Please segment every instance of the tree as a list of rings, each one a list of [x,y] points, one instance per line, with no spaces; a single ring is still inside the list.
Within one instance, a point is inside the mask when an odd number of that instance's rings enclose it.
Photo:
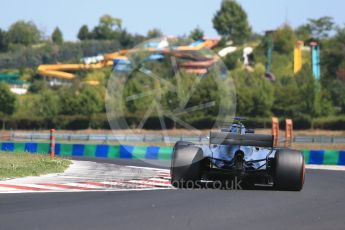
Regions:
[[[147,38],[150,39],[162,37],[163,35],[162,31],[156,28],[155,28],[153,29],[152,29],[147,32]]]
[[[63,42],[63,35],[60,29],[58,28],[60,27],[56,27],[53,33],[52,34],[52,41],[56,44],[61,45]]]
[[[331,17],[326,16],[318,19],[308,19],[310,28],[312,32],[313,37],[320,40],[324,39],[329,37],[329,33],[334,29],[334,25],[333,18]]]
[[[306,25],[302,25],[297,28],[296,28],[295,32],[297,36],[298,39],[301,40],[306,41],[312,38],[312,29],[310,25],[308,24],[304,24]]]
[[[250,37],[251,32],[251,28],[249,24],[246,12],[243,9],[236,1],[232,0],[224,0],[222,3],[221,8],[216,14],[213,19],[213,25],[214,27],[220,35],[232,40],[236,43],[242,43]]]
[[[239,69],[240,70],[235,70],[232,74],[235,80],[235,85],[237,89],[241,89],[236,91],[237,95],[237,108],[236,112],[242,116],[249,116],[253,117],[260,116],[269,116],[273,105],[274,93],[272,85],[264,76],[264,71],[260,71],[257,69],[252,73]]]
[[[341,28],[338,28],[337,31],[336,35],[332,38],[323,42],[322,54],[324,58],[323,58],[321,63],[323,72],[323,78],[321,79],[324,86],[330,85],[330,81],[335,80],[337,76],[341,77],[338,72],[345,69],[345,27]]]
[[[10,26],[8,33],[9,42],[11,43],[18,44],[22,44],[28,46],[39,42],[41,35],[41,33],[33,22],[18,21]]]
[[[197,27],[193,30],[192,30],[189,36],[189,38],[194,39],[192,40],[197,41],[203,39],[204,35],[204,33],[202,29],[198,27]]]
[[[51,90],[44,90],[44,91],[37,95],[33,103],[34,109],[33,113],[37,116],[42,117],[53,117],[59,114],[60,110],[60,106],[59,97]]]
[[[298,86],[294,77],[290,76],[283,76],[278,79],[275,86],[275,90],[274,101],[272,110],[274,114],[274,115],[282,117],[290,117],[292,118],[301,117],[300,108],[300,104],[301,100]]]
[[[79,98],[80,92],[73,87],[64,87],[60,89],[58,93],[59,95],[61,106],[61,114],[66,115],[75,115],[80,113],[81,107]]]
[[[291,55],[292,55],[297,39],[295,34],[293,30],[289,25],[285,24],[285,25],[273,33],[274,49],[278,53],[286,55],[286,54]]]
[[[62,88],[59,92],[59,96],[61,103],[61,113],[65,115],[80,115],[91,116],[96,113],[101,112],[104,106],[104,100],[102,95],[96,87],[89,86],[85,86],[80,89],[74,86],[72,87]]]
[[[296,76],[296,81],[299,88],[299,93],[301,101],[299,103],[300,107],[298,111],[312,118],[316,117],[319,112],[319,107],[316,103],[317,86],[313,76],[312,70],[311,70],[310,66],[306,65],[304,65],[301,70]]]
[[[113,17],[109,15],[103,15],[100,19],[100,26],[105,27],[106,27],[112,30],[116,29],[121,30],[122,28],[122,20],[118,18]]]
[[[232,53],[226,55],[223,59],[223,61],[226,66],[228,70],[232,70],[236,68],[238,64],[239,63],[241,62],[241,58],[243,58],[243,54],[242,50],[239,50]],[[242,67],[242,62],[241,65]]]
[[[29,85],[28,91],[32,93],[40,93],[42,91],[46,90],[48,87],[48,85],[46,81],[42,79],[38,80],[34,80],[30,86]]]
[[[0,52],[6,52],[8,49],[8,44],[9,46],[8,40],[8,36],[6,31],[0,29]]]
[[[104,106],[104,98],[103,98],[101,93],[94,87],[90,86],[86,86],[81,89],[80,96],[80,101],[81,109],[83,109],[79,112],[83,115],[88,116],[92,116],[93,114],[101,112]]]
[[[16,110],[16,97],[10,90],[8,86],[4,83],[0,83],[0,114],[7,116],[13,115]]]
[[[99,21],[99,25],[95,27],[94,28],[92,32],[92,38],[102,40],[108,40],[115,39],[120,36],[119,34],[121,33],[122,27],[122,20],[118,18],[115,18],[109,15],[105,15],[101,17]]]
[[[130,33],[128,33],[126,29],[124,29],[120,32],[119,37],[119,41],[121,45],[121,47],[126,48],[130,48],[134,46],[135,45],[134,42],[135,44],[133,37]]]
[[[329,84],[328,89],[330,91],[331,97],[333,104],[334,105],[340,109],[340,113],[343,114],[345,114],[345,89],[344,91],[345,86],[345,82],[337,79],[336,80],[332,80]]]
[[[338,28],[335,36],[323,42],[323,56],[321,64],[322,66],[322,79],[321,77],[322,88],[327,90],[330,94],[333,103],[336,107],[341,109],[341,113],[345,113],[345,93],[344,89],[345,85],[345,79],[344,75],[345,65],[345,27],[341,28]]]
[[[89,29],[87,25],[83,25],[80,29],[77,36],[80,41],[81,39],[81,41],[90,39],[90,34]]]

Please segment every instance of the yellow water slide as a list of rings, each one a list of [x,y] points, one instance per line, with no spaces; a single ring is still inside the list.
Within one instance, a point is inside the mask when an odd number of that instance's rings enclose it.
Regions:
[[[104,60],[94,64],[46,64],[38,66],[38,72],[39,76],[56,78],[66,80],[71,80],[75,78],[75,74],[71,73],[72,72],[83,70],[87,70],[100,69],[113,65],[113,59],[126,59],[125,55],[130,52],[136,52],[138,49],[131,49],[129,50],[123,50],[116,52],[103,55]],[[211,48],[215,46],[220,40],[214,39],[207,39],[194,47],[188,46],[181,46],[176,50],[183,51],[190,51],[199,50],[205,48]],[[153,48],[149,48],[149,51],[155,52],[158,49]]]
[[[46,77],[60,78],[61,79],[67,80],[71,80],[75,78],[76,77],[72,72],[83,70],[87,70],[100,69],[104,68],[107,66],[111,66],[113,63],[112,59],[118,58],[122,55],[118,52],[110,54],[108,54],[104,55],[104,60],[98,63],[92,64],[56,64],[40,65],[37,70],[39,75]]]

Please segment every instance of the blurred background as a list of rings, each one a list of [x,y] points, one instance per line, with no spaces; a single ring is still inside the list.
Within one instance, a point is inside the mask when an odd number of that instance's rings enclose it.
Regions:
[[[216,62],[223,62],[228,70],[225,77],[233,79],[236,89],[236,115],[247,117],[247,125],[261,133],[271,133],[272,117],[278,117],[283,131],[286,117],[293,120],[295,144],[297,148],[314,149],[344,149],[345,125],[345,20],[340,1],[277,1],[269,0],[257,3],[248,0],[234,1],[213,1],[206,4],[199,1],[175,1],[163,4],[154,0],[138,2],[134,1],[61,1],[51,4],[38,0],[28,2],[8,1],[1,3],[3,11],[0,17],[0,107],[1,140],[35,140],[35,134],[44,136],[48,129],[54,128],[65,134],[81,135],[76,141],[85,141],[84,135],[101,135],[111,134],[105,103],[106,90],[109,78],[119,64],[126,65],[128,53],[143,42],[157,37],[184,38],[192,40],[184,52],[212,50],[216,56],[190,59],[180,69],[187,76],[206,76]],[[201,140],[212,129],[217,118],[217,113],[190,114],[188,122],[192,127],[203,130],[200,135]],[[141,119],[142,107],[133,105],[123,113],[131,128],[137,125],[136,121]],[[157,117],[152,115],[143,127],[142,134],[157,135],[162,128]],[[166,127],[170,136],[191,136],[186,127],[171,125]],[[148,89],[142,86],[142,78],[133,78],[132,83],[137,95]],[[198,87],[198,92],[208,91],[211,96],[218,88],[210,89],[208,83]],[[202,97],[193,97],[195,105],[204,103]],[[24,139],[18,138],[23,130],[28,134]],[[115,130],[115,134],[126,134],[126,130]],[[162,98],[161,104],[168,103],[168,98]],[[157,43],[154,53],[160,53]],[[98,141],[112,141],[105,137]],[[73,140],[70,136],[65,141]],[[154,140],[147,144],[160,141]]]

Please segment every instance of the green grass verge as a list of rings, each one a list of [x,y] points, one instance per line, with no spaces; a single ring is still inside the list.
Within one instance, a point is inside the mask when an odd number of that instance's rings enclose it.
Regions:
[[[41,155],[35,154],[36,155],[25,153],[4,153],[0,152],[0,180],[12,178],[17,178],[29,176],[36,176],[53,173],[60,173],[65,171],[71,163],[71,161],[65,159],[57,158],[52,161],[49,156],[45,155]]]

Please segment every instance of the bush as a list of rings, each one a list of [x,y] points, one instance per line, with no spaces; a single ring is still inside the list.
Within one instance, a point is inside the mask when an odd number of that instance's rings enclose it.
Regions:
[[[63,130],[63,129],[70,130],[81,130],[90,128],[95,129],[111,129],[106,114],[96,114],[90,117],[81,115],[71,116],[61,115],[51,118],[26,118],[14,117],[5,121],[5,129],[32,130],[49,129],[53,128]],[[315,128],[315,129],[336,130],[345,130],[345,116],[319,118],[312,120],[308,117],[301,117],[303,116],[293,119],[294,123],[294,129],[297,130]],[[215,125],[216,117],[210,116],[202,117],[195,117],[187,121],[189,124],[198,129],[211,129]],[[254,129],[263,128],[267,129],[271,128],[271,117],[255,117],[249,118],[249,116],[245,122],[246,127]],[[144,129],[156,130],[160,130],[161,128],[159,117],[150,117],[145,124]],[[136,128],[142,119],[134,116],[129,116],[125,120],[130,128]],[[175,123],[172,120],[165,118],[165,121],[167,129],[180,128],[185,128]],[[281,129],[285,129],[285,118],[280,117],[280,125]],[[0,125],[4,121],[0,118]]]
[[[248,120],[244,122],[247,128],[255,129],[262,128],[271,128],[272,124],[272,118],[270,117],[264,118],[266,117],[255,117],[253,118],[247,118]]]
[[[113,52],[117,50],[122,49],[118,41],[101,41],[89,40],[91,41],[76,42],[74,43],[70,42],[66,42],[61,45],[57,45],[49,42],[46,42],[39,46],[35,47],[24,47],[21,45],[12,45],[12,51],[4,53],[0,53],[0,68],[7,69],[12,68],[16,68],[18,69],[27,67],[34,68],[42,64],[53,64],[61,62],[64,63],[72,63],[79,62],[82,57],[96,56],[96,55]]]
[[[335,130],[345,130],[345,116],[340,116],[338,117],[333,117],[319,118],[314,120],[314,128],[318,129]]]

